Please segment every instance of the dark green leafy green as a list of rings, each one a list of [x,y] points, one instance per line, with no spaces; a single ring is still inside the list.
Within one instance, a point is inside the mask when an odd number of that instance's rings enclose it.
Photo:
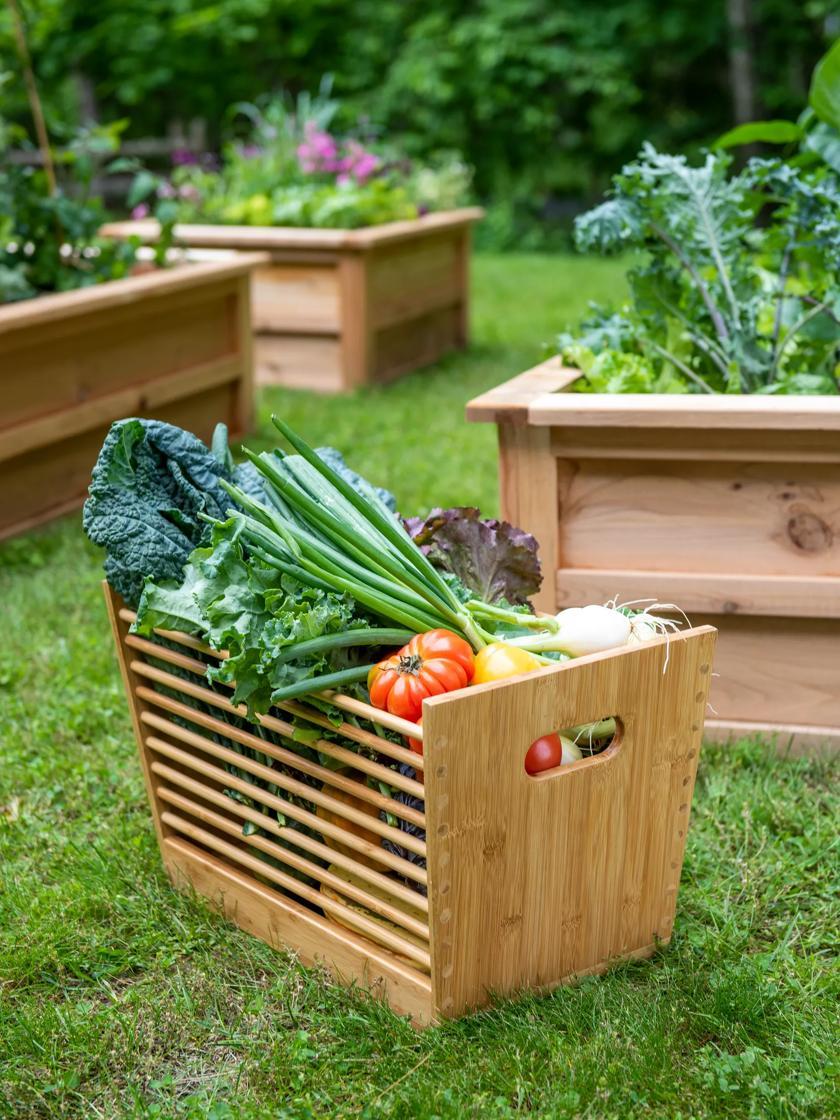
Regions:
[[[210,539],[210,528],[204,518],[223,518],[232,501],[220,485],[221,481],[234,482],[245,493],[257,496],[263,493],[259,477],[250,465],[232,467],[224,426],[217,428],[213,453],[191,433],[160,421],[132,418],[113,423],[95,464],[82,524],[90,540],[106,549],[105,574],[112,587],[132,606],[138,604],[145,579],[181,581],[186,561],[194,549]]]

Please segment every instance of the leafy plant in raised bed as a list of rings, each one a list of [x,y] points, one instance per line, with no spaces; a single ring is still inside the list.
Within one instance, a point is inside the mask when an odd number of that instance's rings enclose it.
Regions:
[[[0,120],[0,303],[25,299],[42,294],[72,290],[128,276],[136,262],[139,240],[117,241],[98,237],[98,231],[107,216],[102,200],[91,194],[96,159],[117,151],[122,122],[81,131],[55,156],[58,174],[55,190],[43,165],[12,162],[11,147],[24,152],[30,151],[25,131]],[[156,261],[162,264],[169,241],[167,215],[158,211],[165,233],[156,252]]]
[[[728,131],[717,139],[715,147],[726,148],[759,143],[783,145],[798,144],[800,150],[799,163],[814,164],[822,161],[840,175],[840,38],[816,66],[811,81],[808,104],[796,120],[774,119],[743,123]]]
[[[293,102],[284,94],[231,107],[233,116],[247,121],[246,133],[224,145],[221,165],[212,157],[180,153],[170,181],[160,185],[156,197],[176,203],[179,220],[213,223],[338,228],[354,228],[413,218],[427,211],[454,208],[467,198],[470,176],[467,167],[454,156],[444,156],[430,165],[417,167],[385,144],[356,136],[342,136],[330,130],[339,104],[330,97],[330,84],[325,82],[316,97],[303,93]],[[144,203],[134,209],[135,217],[144,217],[149,207]]]
[[[811,169],[777,159],[752,159],[741,173],[731,174],[731,157],[712,153],[696,168],[683,157],[663,154],[646,144],[639,157],[613,179],[612,197],[576,222],[576,243],[581,250],[611,253],[632,249],[644,251],[642,262],[628,272],[631,301],[617,313],[595,307],[578,331],[559,335],[558,347],[565,360],[583,371],[576,388],[598,392],[682,392],[837,393],[840,352],[840,294],[836,287],[840,255],[840,188],[837,177],[826,167]]]
[[[716,142],[719,149],[758,142],[800,146],[788,159],[751,160],[739,174],[730,174],[731,159],[721,152],[708,155],[700,167],[691,167],[684,158],[658,153],[650,144],[614,178],[611,198],[575,222],[578,248],[608,253],[629,249],[644,250],[644,262],[628,272],[632,301],[617,314],[595,307],[576,332],[559,335],[558,347],[565,360],[583,371],[574,388],[598,392],[732,392],[837,394],[840,369],[840,296],[837,290],[840,249],[840,48],[838,42],[815,67],[807,107],[796,122],[775,120],[747,123],[729,131]]]

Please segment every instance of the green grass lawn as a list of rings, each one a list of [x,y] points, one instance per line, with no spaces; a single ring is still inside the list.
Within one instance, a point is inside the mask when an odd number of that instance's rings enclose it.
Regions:
[[[766,743],[705,750],[702,756],[673,943],[657,957],[539,999],[529,998],[420,1034],[380,1004],[336,986],[215,917],[199,901],[172,893],[161,870],[99,588],[100,559],[73,516],[45,532],[0,546],[0,1016],[0,1117],[159,1118],[482,1117],[833,1117],[838,1115],[838,949],[836,767],[816,760],[778,761]],[[495,443],[493,429],[463,423],[464,401],[540,359],[540,345],[590,300],[621,293],[620,270],[612,263],[511,255],[475,261],[474,348],[385,389],[338,400],[274,391],[262,403],[260,431],[269,440],[268,413],[280,411],[314,442],[333,442],[359,470],[395,491],[406,513],[457,501],[496,511]]]

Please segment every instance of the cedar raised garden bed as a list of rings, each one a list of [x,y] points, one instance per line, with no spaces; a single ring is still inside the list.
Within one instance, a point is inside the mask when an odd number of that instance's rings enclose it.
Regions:
[[[0,507],[0,538],[16,534],[80,506],[86,495],[91,469],[111,421],[133,415],[156,418],[182,426],[208,441],[218,420],[225,420],[233,437],[244,435],[251,423],[253,400],[249,273],[264,257],[254,254],[218,263],[195,264],[110,282],[67,293],[46,295],[0,307],[0,473],[4,498]]]
[[[336,393],[391,380],[466,345],[468,334],[468,283],[471,225],[483,215],[479,208],[464,208],[408,220],[353,230],[183,224],[175,227],[176,242],[191,249],[266,250],[271,262],[255,271],[253,283],[253,317],[256,375],[260,383]],[[155,242],[159,229],[155,221],[115,222],[102,227],[104,236],[137,236],[146,242]]]
[[[195,888],[241,927],[274,945],[292,947],[306,963],[323,962],[340,981],[365,985],[419,1024],[456,1016],[487,1002],[490,994],[549,988],[580,975],[602,972],[617,960],[647,956],[671,936],[711,670],[714,631],[703,628],[558,665],[515,679],[465,689],[424,702],[422,728],[350,699],[330,694],[336,707],[424,742],[422,757],[349,721],[340,727],[341,740],[313,744],[346,769],[331,769],[301,758],[291,737],[290,713],[335,732],[328,717],[298,701],[284,702],[261,719],[262,735],[232,706],[228,688],[208,685],[204,671],[221,656],[191,637],[164,631],[152,641],[128,633],[134,616],[105,585],[105,592],[163,862],[176,885]],[[609,715],[617,717],[618,733],[605,753],[530,778],[523,768],[531,741],[553,729]],[[414,802],[407,805],[347,778],[352,767],[387,783]],[[407,763],[425,775],[422,783],[381,763]]]
[[[469,403],[468,419],[498,424],[502,515],[538,536],[547,577],[537,604],[547,611],[584,603],[652,597],[681,606],[694,621],[713,623],[721,631],[707,734],[720,740],[753,733],[776,734],[778,747],[840,747],[840,397],[600,395],[564,392],[578,375],[553,358]]]

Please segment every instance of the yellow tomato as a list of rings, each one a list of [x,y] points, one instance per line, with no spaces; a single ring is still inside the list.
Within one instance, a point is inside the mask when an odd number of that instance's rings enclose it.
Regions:
[[[478,684],[504,679],[532,671],[541,667],[543,663],[533,654],[526,650],[500,641],[480,650],[476,657],[473,684]]]

